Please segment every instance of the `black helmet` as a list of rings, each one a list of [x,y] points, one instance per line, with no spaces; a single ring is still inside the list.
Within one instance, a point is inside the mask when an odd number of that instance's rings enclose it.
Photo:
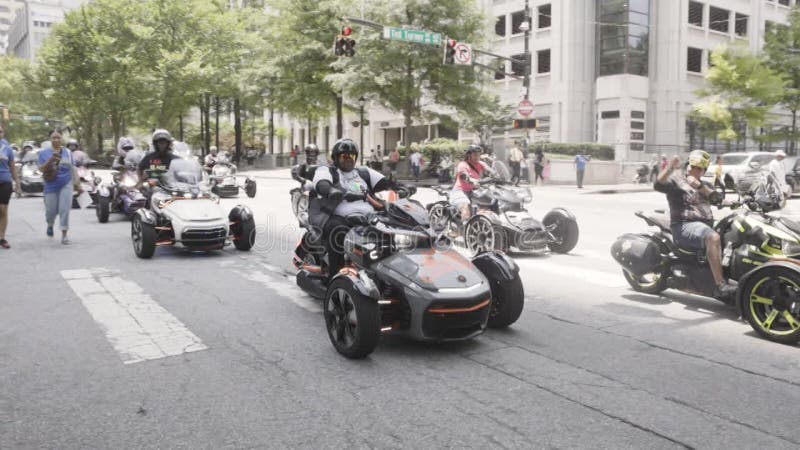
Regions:
[[[304,150],[307,155],[310,154],[314,154],[315,156],[319,154],[319,150],[318,146],[314,143],[308,143],[304,149]]]
[[[335,167],[338,167],[339,163],[339,156],[343,154],[349,154],[358,155],[359,151],[357,146],[355,142],[348,138],[344,138],[337,141],[334,145],[332,149],[331,157],[333,158]]]
[[[466,149],[464,153],[464,158],[465,160],[469,158],[470,154],[474,152],[481,153],[483,152],[483,149],[481,145],[477,144],[470,144]]]

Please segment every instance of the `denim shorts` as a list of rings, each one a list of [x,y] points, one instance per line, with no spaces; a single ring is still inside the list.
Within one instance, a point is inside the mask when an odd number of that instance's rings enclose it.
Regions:
[[[705,249],[705,240],[710,234],[715,232],[708,224],[698,221],[690,222],[672,223],[671,228],[674,241],[679,247],[694,249]]]

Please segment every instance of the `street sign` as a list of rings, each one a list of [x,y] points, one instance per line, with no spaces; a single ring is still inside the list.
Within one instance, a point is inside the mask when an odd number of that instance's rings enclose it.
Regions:
[[[518,112],[521,116],[526,117],[533,113],[534,108],[533,104],[527,99],[523,99],[520,103],[518,108]]]
[[[433,45],[441,45],[442,41],[442,37],[441,33],[436,33],[419,30],[414,30],[402,28],[388,27],[383,27],[383,36],[385,39],[417,43]]]
[[[471,65],[473,56],[472,50],[470,44],[461,43],[457,43],[454,49],[455,50],[454,61],[455,65]]]

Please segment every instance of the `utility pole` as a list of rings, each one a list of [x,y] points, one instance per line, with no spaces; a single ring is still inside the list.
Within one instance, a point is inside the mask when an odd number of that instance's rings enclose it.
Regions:
[[[363,165],[364,153],[365,153],[364,144],[364,108],[366,100],[362,95],[358,100],[360,107],[360,123],[359,121],[360,129],[360,164]]]
[[[524,101],[529,100],[530,90],[532,57],[529,44],[531,27],[531,18],[529,4],[529,0],[525,0],[524,11],[524,19],[519,28],[524,31],[524,53],[525,57],[524,76],[523,83],[525,87]],[[525,133],[525,150],[527,153],[527,148],[530,138],[529,128],[526,128]]]

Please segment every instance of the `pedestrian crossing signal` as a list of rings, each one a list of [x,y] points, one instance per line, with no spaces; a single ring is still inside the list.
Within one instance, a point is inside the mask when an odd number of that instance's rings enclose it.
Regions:
[[[512,127],[514,129],[533,129],[537,128],[537,119],[514,119]]]
[[[338,57],[354,57],[355,51],[356,41],[350,37],[353,31],[351,27],[343,27],[340,34],[335,38],[334,45],[334,55]]]

